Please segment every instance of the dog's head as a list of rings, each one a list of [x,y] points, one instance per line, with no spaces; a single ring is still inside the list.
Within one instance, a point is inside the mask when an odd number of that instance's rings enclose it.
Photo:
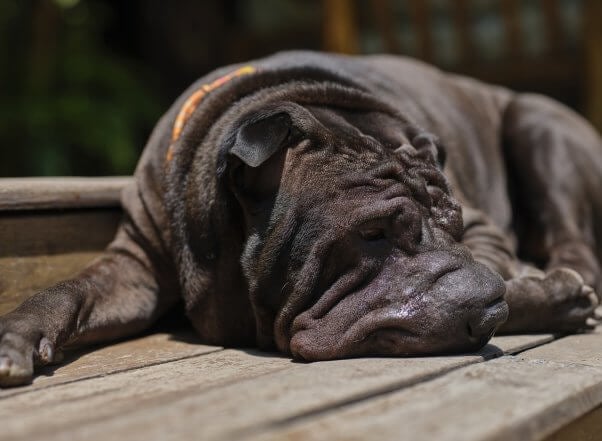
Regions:
[[[247,112],[234,123],[222,146],[217,172],[239,206],[246,234],[241,261],[255,314],[260,344],[274,341],[279,349],[305,360],[319,360],[362,355],[411,355],[474,350],[484,345],[507,316],[507,306],[503,299],[505,288],[501,278],[476,261],[459,242],[463,233],[461,208],[451,195],[441,168],[445,152],[432,135],[410,128],[384,112],[356,111],[324,106],[303,106],[287,101]]]

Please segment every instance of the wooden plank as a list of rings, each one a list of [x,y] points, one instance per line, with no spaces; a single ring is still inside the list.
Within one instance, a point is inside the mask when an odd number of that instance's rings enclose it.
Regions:
[[[23,387],[4,389],[0,389],[0,400],[50,387],[55,387],[60,384],[71,383],[81,380],[105,376],[135,369],[189,358],[223,350],[218,346],[211,346],[200,344],[196,335],[190,331],[182,331],[174,333],[158,333],[100,347],[66,352],[64,361],[57,365],[44,367],[31,385]]]
[[[599,368],[547,362],[536,364],[506,358],[463,369],[406,391],[401,392],[366,403],[362,403],[322,417],[297,423],[256,437],[256,439],[365,439],[373,437],[383,440],[398,439],[402,433],[411,433],[414,440],[506,440],[510,439],[531,440],[539,439],[578,416],[602,398],[602,372]]]
[[[541,346],[554,341],[554,336],[550,334],[536,334],[530,335],[527,334],[523,335],[507,335],[495,336],[489,344],[497,347],[505,354],[515,354],[532,348]]]
[[[57,282],[71,277],[76,274],[101,253],[98,251],[88,251],[54,255],[15,257],[0,257],[0,316],[12,310],[24,300],[40,290]]]
[[[398,439],[404,434],[411,434],[413,440],[539,440],[602,403],[602,368],[597,360],[590,359],[593,346],[602,347],[602,336],[598,333],[586,337],[568,337],[515,356],[510,356],[462,368],[433,380],[370,401],[353,404],[311,419],[302,419],[268,427],[266,432],[260,432],[249,438],[262,440],[301,439]],[[571,354],[570,358],[581,362],[552,360],[556,354],[564,354],[566,350]]]
[[[598,408],[577,419],[545,439],[545,441],[599,441],[602,433],[602,407],[598,407]]]
[[[72,177],[62,177],[58,178],[0,178],[0,211],[43,209],[95,207],[118,207],[121,190],[133,179],[129,177],[96,177],[92,178]]]
[[[32,213],[24,212],[17,212],[0,214],[0,257],[6,257],[59,254],[63,253],[101,250],[112,240],[121,216],[121,209],[95,209],[60,211],[49,211]]]
[[[121,217],[121,209],[95,209],[60,211],[22,212],[0,213],[0,315],[8,312],[34,293],[59,281],[74,275],[97,257],[113,238]]]
[[[295,363],[284,357],[273,357],[258,353],[230,350],[162,365],[120,373],[102,379],[96,378],[17,396],[0,403],[0,418],[3,422],[3,433],[12,439],[30,438],[43,435],[47,439],[142,439],[147,440],[173,438],[235,439],[263,428],[267,425],[320,413],[341,405],[371,398],[398,388],[404,388],[457,368],[498,355],[504,350],[511,352],[525,347],[529,339],[535,344],[549,340],[550,336],[497,339],[479,354],[452,357],[394,358],[367,358],[307,364]]]
[[[136,413],[141,409],[153,409],[143,425],[152,426],[158,422],[162,423],[171,417],[161,413],[184,396],[210,394],[214,399],[206,409],[197,409],[200,417],[211,408],[219,405],[220,398],[210,392],[235,381],[244,381],[292,366],[289,358],[269,356],[233,350],[224,350],[194,357],[94,378],[14,395],[0,401],[0,419],[2,423],[1,435],[6,439],[31,439],[50,436],[56,439],[74,439],[69,432],[73,429],[87,431],[97,424],[103,425],[113,421],[126,422],[125,432],[128,432],[129,413]],[[197,432],[203,427],[196,422],[196,416],[185,412],[181,415],[189,429]],[[255,405],[254,399],[250,401],[245,398],[243,404],[248,407]],[[105,441],[109,435],[97,435]]]
[[[569,336],[551,344],[529,350],[521,354],[522,358],[528,360],[541,360],[579,364],[598,367],[602,368],[602,327],[598,327],[594,332],[574,335]]]

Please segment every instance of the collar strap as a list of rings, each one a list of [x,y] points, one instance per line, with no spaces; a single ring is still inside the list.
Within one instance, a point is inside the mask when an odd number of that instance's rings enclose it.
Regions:
[[[170,162],[174,154],[174,144],[179,138],[186,123],[206,95],[222,86],[233,79],[238,77],[255,73],[257,69],[251,65],[246,65],[227,74],[209,83],[204,84],[198,89],[190,95],[181,108],[175,120],[172,131],[171,139],[171,143],[167,151],[166,160]]]

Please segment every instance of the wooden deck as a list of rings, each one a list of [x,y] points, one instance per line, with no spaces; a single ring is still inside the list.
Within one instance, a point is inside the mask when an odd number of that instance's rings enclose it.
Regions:
[[[549,335],[497,337],[478,354],[450,357],[400,358],[367,358],[314,363],[296,363],[285,357],[248,350],[236,350],[198,344],[189,331],[175,333],[158,333],[85,352],[69,354],[67,363],[57,367],[48,367],[30,386],[0,390],[0,440],[71,440],[78,439],[95,440],[120,439],[148,441],[169,439],[238,440],[386,439],[447,440],[540,440],[602,403],[602,332],[558,338]]]
[[[168,440],[191,439],[214,440],[355,440],[378,439],[447,440],[542,440],[602,440],[602,399],[602,329],[586,334],[567,336],[548,335],[496,337],[479,353],[460,356],[412,358],[366,358],[314,363],[296,363],[285,357],[252,350],[237,350],[199,344],[190,328],[162,326],[141,338],[69,354],[61,365],[48,367],[28,387],[0,389],[0,440]],[[75,271],[96,255],[110,237],[119,216],[116,210],[118,187],[113,188],[114,181],[100,182],[109,193],[98,192],[98,181],[87,190],[85,182],[76,195],[66,190],[64,197],[54,198],[60,185],[35,203],[14,201],[22,186],[14,184],[13,190],[0,192],[0,314],[32,292]],[[88,195],[98,198],[94,203],[85,202]],[[95,231],[95,239],[81,232]],[[47,191],[48,182],[40,186]]]

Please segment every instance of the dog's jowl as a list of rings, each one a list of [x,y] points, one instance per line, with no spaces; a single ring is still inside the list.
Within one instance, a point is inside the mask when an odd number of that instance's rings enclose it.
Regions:
[[[602,250],[602,145],[599,135],[581,118],[559,104],[540,96],[518,93],[447,73],[399,56],[346,57],[306,52],[287,52],[243,65],[229,66],[209,74],[190,87],[158,123],[139,162],[134,181],[123,193],[124,220],[105,254],[76,277],[42,291],[0,319],[0,386],[30,382],[36,364],[50,363],[63,345],[98,342],[134,334],[149,326],[181,298],[203,343],[276,349],[306,361],[370,355],[424,355],[478,350],[497,332],[582,331],[590,325],[602,286],[599,261]]]

